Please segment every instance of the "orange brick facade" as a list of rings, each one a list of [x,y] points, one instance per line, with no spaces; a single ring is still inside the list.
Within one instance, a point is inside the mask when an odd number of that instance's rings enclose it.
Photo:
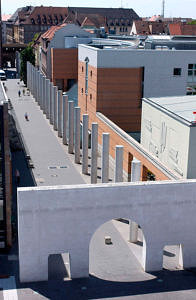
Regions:
[[[52,71],[51,75],[53,84],[58,86],[58,87],[64,91],[67,91],[72,80],[76,80],[74,81],[77,82],[78,76],[78,49],[72,49],[74,48],[68,49],[56,49],[52,48],[51,51],[51,71]]]
[[[96,112],[100,112],[122,129],[125,131],[139,131],[140,129],[141,110],[140,106],[141,96],[142,68],[132,69],[97,69],[89,65],[88,70],[88,95],[85,94],[85,63],[79,61],[78,68],[78,105],[81,109],[81,116],[87,112],[89,116],[89,130],[93,121],[98,123],[98,141],[101,146],[102,142],[102,133],[106,132],[110,133],[110,155],[114,160],[115,156],[115,145],[123,145],[124,147],[123,169],[130,177],[131,169],[131,162],[134,157],[142,162],[141,180],[147,180],[147,170],[150,170],[155,176],[157,180],[168,180],[168,177],[141,154],[125,139],[120,136],[114,129],[100,119],[96,114]]]

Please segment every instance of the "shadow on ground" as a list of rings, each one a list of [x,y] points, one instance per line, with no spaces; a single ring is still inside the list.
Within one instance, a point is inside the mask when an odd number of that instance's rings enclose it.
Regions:
[[[53,281],[22,284],[18,288],[30,289],[50,299],[56,300],[65,299],[63,300],[72,299],[76,300],[79,299],[95,299],[124,297],[128,296],[149,294],[154,293],[171,292],[178,291],[195,289],[196,285],[196,277],[194,272],[184,271],[170,271],[165,270],[155,273],[150,273],[156,278],[151,280],[136,282],[115,282],[103,280],[91,275],[88,279],[81,279],[66,281]]]

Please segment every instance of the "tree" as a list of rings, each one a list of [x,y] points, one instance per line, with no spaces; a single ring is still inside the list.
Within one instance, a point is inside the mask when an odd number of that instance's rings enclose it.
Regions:
[[[192,25],[196,25],[196,20],[192,20],[192,21],[187,23],[187,24]]]
[[[28,45],[20,54],[21,61],[21,65],[20,76],[21,80],[23,80],[26,85],[27,82],[27,62],[28,60],[31,64],[35,65],[35,55],[34,55],[32,47]]]

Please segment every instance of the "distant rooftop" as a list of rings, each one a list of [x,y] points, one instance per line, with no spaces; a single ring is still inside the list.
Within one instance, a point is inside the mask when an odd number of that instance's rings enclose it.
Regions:
[[[144,101],[151,104],[157,108],[164,111],[165,113],[169,113],[173,115],[173,117],[177,117],[181,119],[182,120],[189,122],[189,126],[196,126],[195,117],[196,115],[193,114],[193,112],[196,112],[196,96],[180,96],[170,97],[150,98],[144,98],[143,101]]]

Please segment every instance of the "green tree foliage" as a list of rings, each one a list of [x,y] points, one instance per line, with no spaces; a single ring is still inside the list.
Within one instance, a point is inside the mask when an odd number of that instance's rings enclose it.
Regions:
[[[21,80],[23,80],[26,85],[27,81],[27,62],[28,60],[31,64],[35,65],[35,55],[34,55],[32,47],[28,45],[27,48],[26,48],[22,51],[21,51],[20,55],[21,61],[21,65],[20,76]]]
[[[192,25],[196,25],[196,20],[191,20],[193,21],[186,23]]]

